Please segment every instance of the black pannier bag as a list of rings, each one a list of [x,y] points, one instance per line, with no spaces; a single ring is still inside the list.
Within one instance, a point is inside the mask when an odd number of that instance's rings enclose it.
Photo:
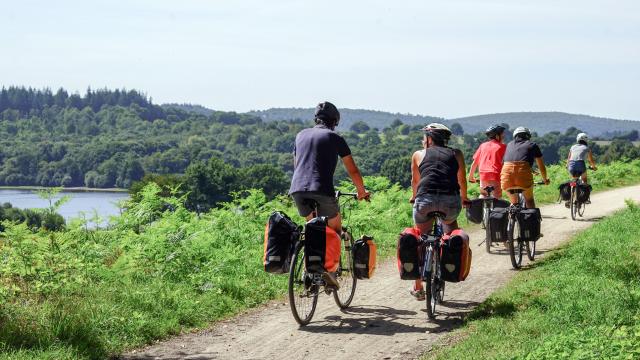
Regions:
[[[517,216],[517,220],[519,225],[520,233],[520,239],[527,241],[535,241],[539,239],[540,235],[540,228],[542,217],[539,208],[535,208],[531,209],[522,209]]]
[[[421,256],[420,255],[420,231],[416,228],[406,228],[400,235],[397,245],[397,264],[401,280],[413,280],[420,279]]]
[[[483,199],[479,198],[480,199],[472,199],[470,206],[466,210],[466,216],[469,222],[477,224],[481,223],[483,219]]]
[[[300,229],[284,212],[275,211],[269,217],[265,227],[264,242],[264,251],[263,262],[265,271],[271,273],[287,273],[288,271],[290,257],[296,240],[300,234]]]
[[[491,233],[491,242],[503,242],[508,240],[507,230],[509,218],[509,213],[508,208],[495,208],[490,211],[489,220],[490,227]]]
[[[571,199],[571,189],[570,182],[566,182],[559,185],[558,190],[559,188],[559,196],[562,201],[570,201]]]
[[[493,201],[493,205],[494,209],[497,208],[507,208],[511,205],[509,201],[504,200],[500,199],[494,199]]]
[[[590,197],[590,194],[592,189],[591,185],[585,184],[579,184],[578,186],[577,184],[576,195],[576,200],[581,203],[584,203],[588,201]]]

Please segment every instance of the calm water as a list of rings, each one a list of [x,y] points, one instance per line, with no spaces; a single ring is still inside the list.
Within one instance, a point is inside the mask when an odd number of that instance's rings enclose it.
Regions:
[[[120,200],[126,199],[129,197],[127,193],[109,192],[81,191],[83,192],[60,192],[56,197],[56,199],[67,194],[72,198],[57,211],[67,220],[80,216],[80,212],[86,212],[87,218],[91,218],[95,209],[99,215],[105,219],[112,215],[119,215],[120,211],[116,203]],[[23,208],[45,208],[49,206],[48,201],[40,198],[31,190],[26,190],[0,189],[0,203],[10,202],[14,207]]]

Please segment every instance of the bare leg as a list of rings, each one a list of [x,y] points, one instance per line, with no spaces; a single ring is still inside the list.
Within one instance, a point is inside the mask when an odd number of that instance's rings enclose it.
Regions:
[[[581,176],[582,177],[582,181],[586,184],[588,184],[587,173],[588,172],[584,172]]]

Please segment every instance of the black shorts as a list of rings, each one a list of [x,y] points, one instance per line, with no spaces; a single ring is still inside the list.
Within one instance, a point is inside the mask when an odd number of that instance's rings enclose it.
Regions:
[[[295,203],[300,216],[305,217],[312,213],[315,209],[312,204],[315,201],[318,207],[318,212],[317,216],[325,216],[329,218],[332,218],[336,216],[340,213],[339,205],[335,196],[328,195],[316,192],[298,192],[290,194]]]

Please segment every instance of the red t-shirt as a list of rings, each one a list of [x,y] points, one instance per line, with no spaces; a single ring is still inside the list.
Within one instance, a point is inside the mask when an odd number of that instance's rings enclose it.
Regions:
[[[503,159],[506,149],[506,145],[496,140],[491,140],[481,144],[473,157],[474,160],[478,165],[480,176],[480,180],[486,181],[489,180],[500,180],[500,174],[503,164]]]

